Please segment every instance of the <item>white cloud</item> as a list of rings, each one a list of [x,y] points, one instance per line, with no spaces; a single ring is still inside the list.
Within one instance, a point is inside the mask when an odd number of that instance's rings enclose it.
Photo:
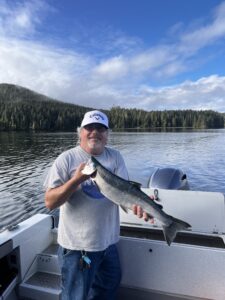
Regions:
[[[118,68],[118,61],[117,57],[111,58],[100,64],[103,66],[110,66],[110,68],[104,68],[104,76],[109,79],[114,78],[112,74],[116,71],[115,75],[121,78],[129,74],[139,76],[145,74],[153,77],[152,73],[157,77],[167,77],[174,76],[190,68],[189,63],[190,58],[195,58],[203,48],[208,47],[217,41],[225,38],[225,2],[222,2],[217,8],[211,23],[202,26],[194,29],[192,28],[188,31],[183,33],[181,37],[175,43],[162,44],[129,57],[120,57],[119,64],[121,68]]]
[[[179,51],[187,55],[191,55],[203,47],[209,46],[217,40],[221,38],[224,38],[225,34],[225,2],[222,2],[216,9],[216,11],[214,15],[214,18],[211,23],[202,26],[183,35],[179,47]]]
[[[127,73],[128,71],[126,62],[122,56],[118,56],[120,57],[113,57],[112,59],[108,59],[108,60],[104,62],[99,64],[94,70],[94,75],[98,76],[102,76],[106,81],[106,79],[111,80],[117,79],[119,77],[123,77],[128,74]],[[107,77],[107,78],[105,77],[106,75]]]
[[[107,44],[108,49],[114,45],[117,50],[121,47],[121,54],[102,59],[93,55],[82,54],[75,49],[71,50],[66,50],[59,47],[54,47],[37,39],[38,27],[45,13],[52,10],[44,1],[17,2],[13,8],[8,6],[7,2],[3,1],[0,5],[0,82],[6,82],[24,86],[57,99],[71,102],[91,107],[108,108],[117,105],[151,110],[162,109],[210,109],[225,111],[224,96],[225,77],[214,75],[202,78],[195,81],[185,81],[179,85],[157,88],[142,83],[143,77],[150,82],[172,77],[182,73],[192,68],[194,64],[190,64],[190,60],[194,61],[196,56],[204,47],[211,46],[213,42],[219,41],[225,37],[225,3],[221,4],[215,12],[213,21],[190,32],[183,33],[182,37],[178,36],[176,42],[166,43],[140,51],[137,46],[136,51],[129,51],[128,46],[136,43],[140,46],[137,39],[127,38],[115,34],[115,40],[110,36],[112,43]],[[179,24],[179,34],[182,28]]]
[[[15,1],[12,3],[3,0],[0,5],[0,32],[2,36],[8,37],[12,37],[17,38],[26,37],[26,38],[35,33],[38,26],[41,22],[42,14],[45,12],[52,10],[47,3],[41,0],[21,1]]]
[[[171,86],[155,89],[150,89],[146,86],[141,88],[139,96],[142,100],[141,106],[145,107],[145,109],[164,109],[194,109],[198,110],[203,109],[211,109],[225,112],[225,77],[220,77],[216,75],[211,75],[211,76],[200,79],[196,81],[186,81],[178,85]]]
[[[52,97],[60,98],[64,93],[68,86],[74,85],[74,89],[80,87],[74,83],[84,80],[83,78],[91,65],[91,63],[89,59],[73,52],[53,49],[31,42],[21,42],[17,40],[7,40],[1,39],[0,42],[0,82],[6,82],[21,85]]]

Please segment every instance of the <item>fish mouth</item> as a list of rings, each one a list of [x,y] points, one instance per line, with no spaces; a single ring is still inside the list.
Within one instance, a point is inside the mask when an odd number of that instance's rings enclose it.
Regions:
[[[97,170],[95,170],[91,175],[90,177],[93,178],[95,178],[97,174]]]

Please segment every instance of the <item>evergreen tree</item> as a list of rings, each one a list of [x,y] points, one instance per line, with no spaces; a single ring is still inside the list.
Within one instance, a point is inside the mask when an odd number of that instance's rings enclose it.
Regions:
[[[36,93],[27,89],[13,85],[5,84],[0,84],[0,130],[49,130],[74,131],[80,124],[85,112],[93,109],[58,101]],[[138,109],[127,109],[116,106],[107,111],[105,111],[109,117],[110,121],[110,127],[113,129],[134,129],[169,128],[181,127],[186,128],[224,128],[225,120],[225,114],[220,113],[210,110],[204,111],[182,110],[146,111]]]

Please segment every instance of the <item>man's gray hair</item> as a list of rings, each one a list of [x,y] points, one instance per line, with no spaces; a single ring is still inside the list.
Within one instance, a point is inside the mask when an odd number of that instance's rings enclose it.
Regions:
[[[80,145],[80,137],[81,127],[77,127],[77,143],[76,144],[77,146]]]

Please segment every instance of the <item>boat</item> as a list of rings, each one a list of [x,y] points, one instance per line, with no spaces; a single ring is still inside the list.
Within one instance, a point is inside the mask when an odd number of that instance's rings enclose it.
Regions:
[[[155,199],[161,204],[166,212],[191,224],[191,230],[180,232],[172,244],[168,246],[164,238],[161,226],[157,220],[152,224],[138,218],[131,213],[126,214],[123,210],[120,211],[121,221],[121,235],[118,247],[122,270],[122,278],[117,299],[142,300],[202,299],[225,300],[225,209],[224,194],[215,192],[195,191],[188,189],[188,184],[183,182],[188,179],[180,171],[178,176],[172,171],[156,171],[148,187],[141,189],[149,195],[154,195]],[[0,233],[0,300],[59,300],[61,295],[60,280],[60,271],[57,254],[57,227],[58,221],[57,217],[49,214],[36,214],[30,218]],[[176,175],[181,182],[180,186],[176,181],[175,186],[151,186],[158,175],[162,183],[163,172],[169,178]]]

